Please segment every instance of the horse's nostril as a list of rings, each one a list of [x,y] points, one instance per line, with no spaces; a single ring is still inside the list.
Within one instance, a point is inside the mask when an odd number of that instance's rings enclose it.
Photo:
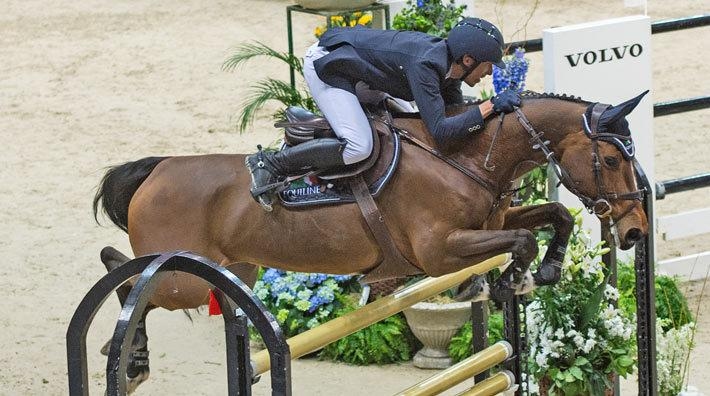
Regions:
[[[643,234],[641,230],[637,228],[632,228],[627,232],[626,237],[626,242],[629,243],[634,243],[640,240],[643,236]]]

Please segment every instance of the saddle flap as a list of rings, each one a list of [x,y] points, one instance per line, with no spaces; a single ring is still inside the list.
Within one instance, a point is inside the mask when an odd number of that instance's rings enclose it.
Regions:
[[[380,133],[378,133],[377,128],[374,122],[370,122],[373,142],[373,148],[369,157],[365,160],[352,165],[334,169],[318,176],[322,179],[329,180],[338,179],[348,177],[362,173],[370,169],[377,161],[381,153],[381,148]]]

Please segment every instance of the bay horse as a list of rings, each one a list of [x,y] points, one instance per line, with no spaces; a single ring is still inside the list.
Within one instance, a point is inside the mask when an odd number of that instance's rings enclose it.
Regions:
[[[534,279],[538,285],[554,283],[559,277],[560,267],[574,220],[563,205],[556,202],[527,206],[511,206],[513,181],[541,164],[552,162],[565,185],[582,200],[587,208],[616,226],[621,249],[629,249],[649,231],[636,182],[631,137],[625,117],[634,109],[644,94],[616,106],[602,106],[573,97],[526,92],[517,112],[488,120],[483,131],[440,148],[429,134],[420,118],[393,118],[391,128],[409,138],[402,145],[400,162],[392,178],[376,200],[397,248],[408,261],[429,276],[443,276],[504,252],[511,252],[513,261],[496,282],[496,299],[506,300],[539,250],[532,230],[551,224],[556,234]],[[255,282],[258,266],[275,267],[283,270],[337,274],[364,274],[376,266],[384,258],[356,203],[295,209],[277,205],[272,212],[264,212],[249,194],[250,179],[242,154],[214,155],[145,158],[111,168],[103,177],[94,200],[95,217],[101,208],[116,225],[127,232],[135,256],[177,250],[190,250],[225,266],[251,287]],[[172,310],[198,307],[207,304],[210,284],[189,274],[177,273],[162,282],[150,301],[153,306]]]

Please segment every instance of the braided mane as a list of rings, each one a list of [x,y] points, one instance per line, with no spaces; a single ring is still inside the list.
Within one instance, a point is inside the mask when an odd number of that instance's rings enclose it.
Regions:
[[[590,104],[593,102],[586,101],[578,97],[570,95],[564,94],[546,93],[548,92],[540,93],[533,91],[525,90],[520,95],[522,99],[545,99],[549,98],[562,100],[577,103]]]

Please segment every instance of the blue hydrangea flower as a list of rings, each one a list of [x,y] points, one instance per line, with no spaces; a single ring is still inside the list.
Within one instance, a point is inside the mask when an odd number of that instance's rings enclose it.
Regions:
[[[495,66],[493,68],[493,83],[496,94],[504,91],[510,89],[520,92],[524,91],[526,75],[528,70],[529,62],[525,57],[525,51],[521,48],[516,48],[514,55],[505,57],[504,60],[507,69],[503,70]]]
[[[311,273],[310,275],[309,273],[308,284],[307,282],[308,287],[313,287],[319,285],[329,277],[325,274],[317,273]]]
[[[425,0],[417,0],[417,7],[423,7],[425,4]]]
[[[299,285],[306,283],[309,279],[309,275],[307,273],[293,272],[291,273],[290,273],[292,281],[294,284]]]
[[[274,280],[280,277],[284,274],[284,272],[276,269],[268,268],[264,273],[262,277],[262,281],[265,283],[269,284],[273,283]]]
[[[317,318],[314,317],[307,321],[306,324],[307,328],[311,329],[318,326],[320,323]]]
[[[348,275],[335,275],[337,276],[332,276],[332,277],[336,282],[341,283],[347,282],[351,280],[352,278],[352,276]]]
[[[298,291],[297,296],[299,300],[308,300],[311,296],[313,293],[313,291],[309,289],[305,288],[303,289]]]
[[[331,319],[338,306],[336,302],[337,298],[345,292],[346,283],[352,281],[352,276],[345,275],[335,276],[317,273],[302,273],[270,269],[265,269],[260,279],[256,282],[253,290],[256,296],[261,299],[270,311],[274,313],[285,332],[290,336],[294,335]]]
[[[287,292],[288,290],[288,284],[286,279],[282,277],[277,278],[272,281],[271,285],[271,295],[276,298],[281,294]]]

